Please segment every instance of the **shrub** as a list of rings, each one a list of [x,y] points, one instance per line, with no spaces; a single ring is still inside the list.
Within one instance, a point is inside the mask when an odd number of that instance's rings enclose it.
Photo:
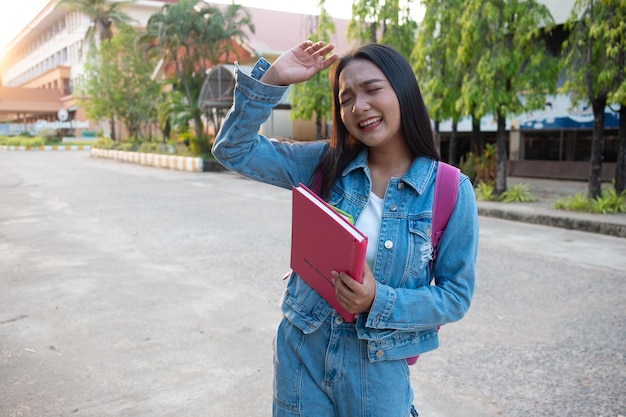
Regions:
[[[497,200],[497,196],[494,193],[494,185],[491,181],[489,182],[481,182],[476,185],[475,189],[476,199],[480,201],[493,201]]]
[[[117,149],[121,151],[136,151],[137,149],[136,145],[132,142],[124,142],[117,145]]]
[[[57,130],[56,129],[48,128],[43,128],[39,130],[38,135],[44,138],[45,138],[46,142],[51,142],[51,141],[59,139],[59,135]]]
[[[538,200],[532,195],[529,189],[529,184],[517,184],[507,190],[500,195],[500,200],[505,203],[522,202],[533,202]]]
[[[621,213],[626,212],[626,190],[619,194],[616,192],[615,187],[611,189],[603,192],[597,199],[593,200],[592,204],[592,208],[595,213],[612,214]]]
[[[582,193],[577,193],[572,196],[565,197],[556,201],[553,208],[564,210],[577,211],[590,211],[590,200],[587,196]]]
[[[459,164],[460,170],[468,176],[474,185],[477,185],[484,182],[488,183],[495,180],[496,172],[496,148],[494,144],[486,144],[484,149],[480,155],[471,152],[462,157]]]
[[[145,153],[160,153],[160,148],[159,144],[152,142],[142,142],[137,149],[138,152]]]
[[[9,146],[21,146],[32,147],[45,146],[46,142],[45,138],[41,137],[32,137],[17,136],[13,137],[9,137],[4,141],[4,145]]]
[[[112,139],[104,137],[100,137],[96,142],[94,142],[92,146],[95,148],[106,149],[114,149],[115,147],[115,143]]]
[[[460,158],[459,168],[461,172],[468,176],[470,180],[473,184],[476,184],[475,179],[476,181],[476,174],[475,163],[476,155],[470,152]]]
[[[594,199],[588,197],[582,193],[577,193],[574,195],[557,200],[554,205],[554,208],[563,210],[589,212],[603,214],[609,214],[622,213],[626,212],[626,190],[618,194],[614,188],[602,192],[598,198]]]

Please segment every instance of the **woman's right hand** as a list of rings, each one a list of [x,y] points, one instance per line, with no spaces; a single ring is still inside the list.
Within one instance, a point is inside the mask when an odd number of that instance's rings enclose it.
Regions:
[[[335,46],[334,44],[327,44],[323,41],[315,42],[308,40],[303,42],[279,56],[262,77],[261,81],[267,84],[284,86],[305,81],[311,78],[319,72],[326,69],[338,59],[338,54],[333,54],[327,58],[324,57],[332,52]]]

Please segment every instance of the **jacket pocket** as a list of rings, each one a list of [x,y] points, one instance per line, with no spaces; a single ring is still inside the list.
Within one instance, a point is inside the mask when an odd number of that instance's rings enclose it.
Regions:
[[[408,219],[409,237],[407,267],[409,278],[404,286],[408,288],[415,288],[428,284],[430,272],[429,264],[433,256],[433,248],[431,242],[431,224],[430,219],[424,218]]]
[[[320,295],[307,284],[296,274],[292,273],[284,295],[281,308],[285,316],[291,323],[305,334],[310,334],[317,330],[331,312],[332,308]]]

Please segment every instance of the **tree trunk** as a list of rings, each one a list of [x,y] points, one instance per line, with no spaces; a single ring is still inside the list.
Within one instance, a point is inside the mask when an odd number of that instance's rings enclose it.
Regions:
[[[615,189],[617,193],[621,193],[624,189],[626,181],[626,104],[621,104],[619,113],[620,119],[618,139],[618,146],[615,177]]]
[[[441,147],[440,126],[440,122],[435,120],[434,125],[434,133],[435,147],[437,151],[441,158]]]
[[[506,129],[506,120],[505,116],[499,113],[497,117],[497,131],[496,154],[496,169],[495,194],[500,195],[507,190],[506,176],[507,156],[507,143],[508,135]]]
[[[319,115],[316,115],[315,123],[316,125],[316,136],[317,140],[321,140],[323,139],[322,132],[322,119]]]
[[[197,145],[198,149],[198,153],[202,155],[209,152],[208,141],[204,131],[204,125],[199,111],[196,111],[194,115],[194,121]]]
[[[472,138],[471,151],[476,155],[480,155],[483,149],[482,136],[480,129],[480,118],[472,116]]]
[[[457,150],[457,142],[458,140],[457,136],[458,122],[453,120],[452,125],[452,130],[449,142],[448,162],[453,165],[458,167]]]
[[[590,165],[591,163],[588,190],[588,197],[594,199],[601,195],[602,177],[602,162],[604,150],[604,124],[606,100],[606,94],[592,100],[592,107],[594,116],[593,131],[593,136]]]
[[[112,140],[115,141],[116,141],[116,135],[115,120],[115,116],[112,116],[110,120],[110,135]]]

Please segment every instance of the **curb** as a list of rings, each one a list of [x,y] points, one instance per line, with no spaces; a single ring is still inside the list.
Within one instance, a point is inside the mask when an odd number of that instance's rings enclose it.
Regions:
[[[183,171],[200,172],[205,171],[203,158],[145,153],[91,148],[91,156],[96,157],[112,159],[123,162],[135,163],[137,164]]]
[[[51,146],[8,146],[2,145],[4,146],[0,146],[0,150],[11,151],[77,151],[88,150],[92,149],[90,145],[67,145]]]
[[[489,217],[541,225],[601,234],[617,237],[626,238],[626,224],[622,224],[604,219],[592,219],[580,216],[576,216],[576,213],[567,212],[567,215],[553,215],[545,212],[541,213],[528,213],[511,210],[501,209],[489,207],[480,207],[479,204],[478,211],[479,215]]]

